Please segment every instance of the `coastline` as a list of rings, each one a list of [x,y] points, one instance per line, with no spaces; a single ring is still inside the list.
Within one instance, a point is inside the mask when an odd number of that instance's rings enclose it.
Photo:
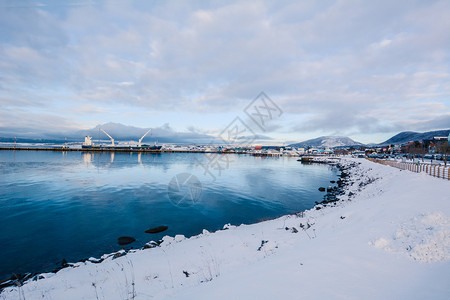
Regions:
[[[77,263],[56,273],[39,274],[43,279],[27,281],[22,287],[6,287],[0,295],[5,299],[15,299],[22,294],[27,299],[83,299],[146,299],[150,297],[163,298],[212,298],[266,298],[302,295],[305,299],[326,298],[397,298],[393,295],[419,299],[421,288],[433,289],[433,299],[442,299],[449,294],[449,288],[445,284],[445,278],[450,278],[450,258],[449,225],[450,205],[445,189],[449,183],[441,179],[397,169],[357,159],[344,159],[341,164],[343,171],[341,193],[336,194],[336,200],[318,204],[313,208],[304,212],[250,225],[233,226],[225,225],[223,230],[212,233],[204,230],[202,234],[187,239],[183,236],[164,237],[160,246],[149,243],[149,250],[130,250],[126,256],[123,251],[103,256],[101,264],[94,259]],[[411,287],[409,280],[419,278],[424,275],[435,275],[430,279]],[[421,230],[416,229],[424,222],[428,224]],[[429,243],[421,243],[429,238],[433,241]]]

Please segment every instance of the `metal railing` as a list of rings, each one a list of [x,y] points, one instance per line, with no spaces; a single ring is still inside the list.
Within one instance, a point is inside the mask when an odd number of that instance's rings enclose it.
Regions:
[[[401,162],[389,160],[369,158],[365,158],[373,162],[379,163],[385,165],[387,165],[401,169],[419,173],[420,172],[424,172],[432,176],[445,179],[450,180],[450,166],[431,164],[425,163]]]

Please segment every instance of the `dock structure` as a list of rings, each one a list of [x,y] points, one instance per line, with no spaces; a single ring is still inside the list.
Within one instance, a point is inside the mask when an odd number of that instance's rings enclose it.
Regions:
[[[0,147],[0,151],[4,150],[15,151],[44,151],[67,152],[127,152],[125,153],[132,152],[136,152],[140,153],[144,152],[149,153],[153,153],[168,152],[164,150],[145,149],[129,148],[104,148],[100,147],[84,148],[80,148],[58,147]]]
[[[65,152],[94,152],[99,153],[103,152],[112,153],[110,152],[117,153],[211,153],[209,152],[205,152],[205,150],[184,150],[162,149],[156,149],[125,147],[115,147],[117,148],[109,147],[104,147],[80,148],[58,147],[0,147],[0,151],[42,151]],[[219,152],[219,151],[215,153],[235,153],[233,152]]]
[[[212,148],[208,147],[185,147],[181,148],[173,147],[175,148],[159,146],[142,145],[142,140],[149,131],[139,140],[139,141],[137,146],[120,146],[115,144],[114,146],[106,145],[94,145],[92,142],[91,137],[87,136],[85,138],[85,142],[79,147],[70,147],[66,145],[56,146],[33,146],[33,147],[21,145],[7,146],[0,147],[0,151],[39,151],[64,152],[105,153],[205,153],[228,154],[244,154],[255,156],[270,157],[293,156],[302,156],[297,153],[295,155],[291,152],[287,152],[271,150],[267,151],[261,151],[249,149]],[[303,160],[307,160],[308,158],[303,158]]]
[[[57,147],[0,147],[0,151],[42,151],[65,152],[94,152],[99,153],[103,152],[112,153],[110,152],[117,153],[212,153],[203,149],[194,150],[194,149],[179,150],[171,149],[152,149],[144,148],[122,147],[100,147],[78,148],[72,148],[61,146]],[[272,153],[258,153],[244,152],[222,151],[218,151],[213,153],[223,154],[248,154],[258,156],[280,156],[280,154],[276,155]]]

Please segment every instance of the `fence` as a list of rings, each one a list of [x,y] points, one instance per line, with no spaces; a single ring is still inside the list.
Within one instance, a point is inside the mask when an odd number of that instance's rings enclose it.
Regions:
[[[448,166],[431,164],[423,163],[401,162],[388,160],[369,158],[367,158],[368,160],[385,165],[387,165],[401,169],[410,171],[415,172],[424,172],[432,176],[445,179],[450,180],[450,167]]]

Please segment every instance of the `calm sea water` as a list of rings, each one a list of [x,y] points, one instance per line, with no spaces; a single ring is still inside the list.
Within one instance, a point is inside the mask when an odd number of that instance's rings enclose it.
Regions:
[[[245,155],[221,155],[220,174],[217,166],[210,163],[219,157],[202,154],[179,153],[145,154],[109,153],[97,154],[74,152],[0,151],[0,244],[2,248],[0,259],[0,279],[5,279],[12,273],[39,272],[56,268],[56,264],[64,259],[71,262],[90,257],[96,257],[121,249],[116,240],[121,236],[133,236],[137,241],[127,247],[139,247],[151,240],[157,240],[166,235],[182,234],[189,236],[201,233],[204,228],[212,231],[222,228],[227,222],[235,225],[252,223],[311,208],[315,201],[321,201],[323,196],[317,187],[330,185],[330,180],[336,180],[339,171],[326,165],[303,165],[294,158],[264,158]],[[201,184],[201,194],[197,188],[195,196],[184,201],[168,198],[168,185],[175,176],[181,173],[194,174]],[[170,229],[160,234],[146,234],[144,230],[166,224]],[[180,191],[190,194],[189,189]]]

